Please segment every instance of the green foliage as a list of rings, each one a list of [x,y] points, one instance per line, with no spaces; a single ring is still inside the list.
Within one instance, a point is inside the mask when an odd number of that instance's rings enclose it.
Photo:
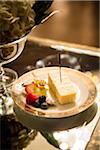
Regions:
[[[15,0],[11,1],[0,1],[0,44],[3,44],[8,43],[15,40],[20,38],[27,34],[31,30],[35,23],[34,18],[35,18],[35,14],[33,10],[31,8],[31,4],[26,1],[22,1]]]

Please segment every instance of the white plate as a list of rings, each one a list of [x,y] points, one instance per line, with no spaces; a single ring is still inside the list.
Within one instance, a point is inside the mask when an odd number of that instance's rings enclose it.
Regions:
[[[48,73],[56,71],[55,72],[59,71],[59,68],[57,67],[45,67],[47,68],[42,68],[31,71],[21,76],[14,84],[12,89],[13,93],[14,101],[17,107],[18,107],[22,110],[30,115],[48,118],[58,118],[67,117],[75,115],[84,111],[88,108],[94,103],[96,95],[96,89],[95,85],[84,73],[77,71],[76,70],[62,67],[62,74],[65,73],[72,82],[77,85],[77,99],[75,103],[72,103],[64,105],[59,105],[59,104],[54,107],[50,107],[49,109],[45,110],[38,108],[33,107],[26,104],[26,99],[24,95],[20,93],[18,86],[24,83],[30,83],[33,81],[34,77],[38,79],[42,79],[47,80],[48,78]]]

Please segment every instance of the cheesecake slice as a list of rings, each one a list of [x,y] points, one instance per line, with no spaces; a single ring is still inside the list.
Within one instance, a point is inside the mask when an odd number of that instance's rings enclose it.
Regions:
[[[50,90],[55,96],[60,104],[65,104],[73,102],[75,102],[76,98],[76,91],[75,87],[72,82],[66,75],[67,74],[62,74],[62,81],[60,81],[60,78],[59,73],[51,72],[53,73],[49,73],[48,76],[48,85]]]

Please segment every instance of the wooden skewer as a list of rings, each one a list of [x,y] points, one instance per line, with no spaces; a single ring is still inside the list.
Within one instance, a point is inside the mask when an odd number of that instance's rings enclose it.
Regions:
[[[61,54],[60,56],[61,53],[58,54],[59,58],[59,70],[60,82],[62,82],[62,78],[61,69]]]

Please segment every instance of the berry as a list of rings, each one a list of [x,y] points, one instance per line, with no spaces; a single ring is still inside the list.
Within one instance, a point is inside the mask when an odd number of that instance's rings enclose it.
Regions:
[[[39,99],[40,104],[46,102],[46,96],[42,95],[44,96],[40,96]]]
[[[40,108],[40,104],[38,99],[34,102],[33,106],[37,108]]]
[[[48,104],[45,102],[43,102],[40,107],[42,109],[48,109]]]
[[[32,83],[25,86],[25,89],[26,93],[34,93],[34,82],[32,82]]]
[[[34,105],[34,103],[39,97],[37,95],[30,93],[29,92],[26,98],[26,103],[30,105]]]

